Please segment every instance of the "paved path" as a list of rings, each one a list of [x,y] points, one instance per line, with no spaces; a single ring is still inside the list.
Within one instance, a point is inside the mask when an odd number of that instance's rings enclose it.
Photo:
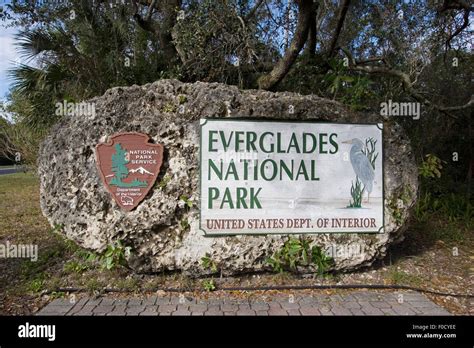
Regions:
[[[13,169],[0,169],[0,175],[3,175],[16,173],[19,171],[16,169],[11,168]]]
[[[66,298],[54,300],[36,314],[41,315],[120,315],[142,316],[171,315],[293,315],[449,315],[450,313],[429,300],[425,295],[414,292],[379,292],[358,291],[337,295],[307,294],[271,294],[255,296],[245,299],[236,298],[230,295],[218,297],[197,298],[184,294],[165,294],[161,296],[156,296],[121,298],[108,297],[94,298],[81,298],[74,302]]]

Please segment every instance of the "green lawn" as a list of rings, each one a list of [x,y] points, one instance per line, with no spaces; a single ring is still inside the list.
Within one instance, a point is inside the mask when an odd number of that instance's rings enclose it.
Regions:
[[[24,243],[32,243],[38,241],[38,234],[47,233],[50,227],[46,219],[42,215],[39,204],[39,191],[38,178],[31,173],[18,173],[14,174],[0,175],[0,241],[8,236],[9,242]]]

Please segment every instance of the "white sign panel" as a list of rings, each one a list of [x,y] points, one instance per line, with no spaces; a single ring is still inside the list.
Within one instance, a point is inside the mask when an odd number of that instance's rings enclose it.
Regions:
[[[202,119],[201,124],[201,175],[200,228],[208,235],[239,234],[337,233],[354,233],[383,232],[383,169],[382,124],[349,124],[211,119]]]

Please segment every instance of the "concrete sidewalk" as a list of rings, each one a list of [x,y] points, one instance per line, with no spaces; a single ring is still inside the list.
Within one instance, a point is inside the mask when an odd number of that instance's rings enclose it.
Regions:
[[[228,294],[218,297],[209,294],[208,298],[196,297],[178,293],[137,297],[122,298],[109,296],[97,298],[84,297],[76,300],[64,298],[55,300],[39,311],[36,315],[108,315],[128,316],[187,315],[227,315],[327,315],[451,315],[448,311],[432,302],[423,294],[408,291],[394,292],[353,291],[339,295],[303,294],[296,292],[292,294],[271,294],[254,296],[242,299]]]

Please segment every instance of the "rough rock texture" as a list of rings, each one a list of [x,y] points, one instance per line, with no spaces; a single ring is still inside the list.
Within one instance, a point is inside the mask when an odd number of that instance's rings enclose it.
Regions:
[[[152,84],[110,89],[102,96],[89,101],[95,103],[96,116],[81,116],[66,118],[54,128],[41,147],[39,162],[39,172],[41,179],[41,208],[52,225],[61,224],[65,235],[86,248],[101,252],[115,240],[122,240],[124,244],[132,247],[132,252],[128,258],[131,267],[140,272],[156,272],[164,270],[179,270],[195,275],[208,273],[201,264],[201,258],[208,252],[224,274],[263,270],[269,267],[264,260],[281,247],[288,237],[283,235],[260,236],[206,237],[198,230],[199,198],[199,119],[205,117],[257,118],[295,120],[307,119],[340,122],[384,122],[385,196],[385,234],[309,234],[312,242],[325,248],[336,245],[351,246],[363,252],[335,256],[335,269],[351,269],[370,264],[385,255],[388,246],[402,238],[403,225],[415,200],[417,188],[417,171],[408,139],[399,125],[373,114],[353,112],[337,102],[313,96],[252,90],[242,91],[232,86],[202,83],[185,84],[175,80],[162,80]],[[156,183],[144,201],[134,211],[126,212],[119,209],[101,182],[96,166],[94,149],[97,143],[106,141],[107,136],[123,131],[136,131],[146,133],[165,147],[164,162]],[[195,202],[191,209],[179,200],[183,194]],[[290,105],[294,105],[294,113],[289,113]]]

